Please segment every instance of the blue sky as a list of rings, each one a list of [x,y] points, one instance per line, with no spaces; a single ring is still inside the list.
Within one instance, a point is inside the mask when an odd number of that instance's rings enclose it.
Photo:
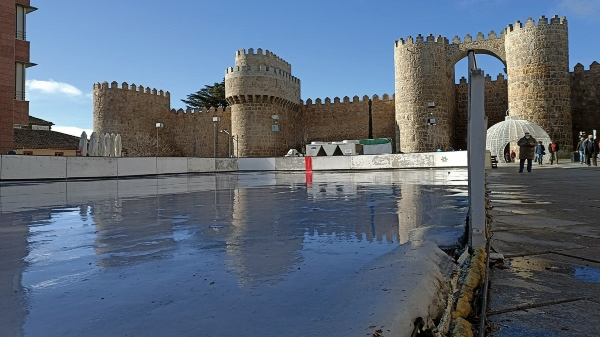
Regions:
[[[292,64],[292,74],[301,79],[301,99],[316,98],[392,94],[394,90],[393,46],[395,40],[411,35],[441,35],[449,38],[482,32],[487,35],[491,29],[498,33],[509,24],[532,17],[536,20],[542,15],[566,16],[569,22],[570,70],[578,61],[588,68],[593,61],[600,60],[600,0],[463,0],[407,1],[348,0],[344,1],[312,0],[297,1],[265,0],[246,1],[122,0],[85,1],[77,0],[32,0],[31,5],[40,9],[28,15],[27,37],[31,44],[31,62],[39,64],[27,71],[27,96],[30,101],[30,114],[54,122],[56,130],[78,133],[80,129],[92,129],[92,87],[95,82],[112,81],[133,83],[171,92],[171,108],[185,108],[181,101],[186,95],[223,79],[225,69],[234,65],[234,54],[237,49],[261,48],[270,50]],[[503,70],[501,62],[489,56],[480,55],[477,64],[493,77]],[[466,59],[456,64],[457,80],[466,73]]]

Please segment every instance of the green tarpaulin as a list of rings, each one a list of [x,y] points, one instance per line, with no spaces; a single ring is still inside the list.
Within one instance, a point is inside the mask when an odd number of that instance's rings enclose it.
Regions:
[[[378,138],[374,139],[363,139],[359,140],[359,143],[363,145],[374,145],[391,143],[391,138]]]

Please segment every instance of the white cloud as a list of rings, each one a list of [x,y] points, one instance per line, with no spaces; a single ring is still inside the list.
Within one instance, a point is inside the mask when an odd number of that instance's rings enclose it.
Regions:
[[[53,81],[54,80],[45,81],[32,79],[34,80],[26,80],[26,90],[36,90],[40,91],[44,93],[52,94],[59,93],[64,94],[68,96],[82,96],[82,91],[71,85],[66,83]]]
[[[55,131],[75,136],[80,137],[83,131],[85,131],[87,135],[88,139],[92,132],[92,130],[90,129],[85,129],[77,127],[67,126],[58,126],[54,125],[53,127],[52,125],[52,131]]]

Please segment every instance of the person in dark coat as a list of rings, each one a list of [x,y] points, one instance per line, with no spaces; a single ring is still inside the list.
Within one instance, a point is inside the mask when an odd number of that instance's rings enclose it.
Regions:
[[[529,132],[525,132],[524,137],[520,139],[517,143],[519,147],[519,154],[520,164],[519,173],[522,173],[523,171],[525,160],[527,160],[527,171],[531,173],[532,165],[532,160],[534,159],[535,153],[534,151],[537,144],[537,141],[531,136]]]
[[[550,159],[550,164],[553,165],[553,162],[556,161],[557,166],[558,164],[558,157],[559,145],[553,140],[552,140],[549,145]]]
[[[597,166],[597,155],[599,152],[599,146],[597,141],[593,139],[593,135],[589,135],[587,140],[584,142],[583,146],[585,150],[585,156],[587,165],[589,166],[593,163],[594,166]]]
[[[538,165],[542,165],[543,163],[543,157],[545,154],[545,148],[541,141],[539,141],[537,146],[535,147],[536,163],[537,161]]]
[[[579,158],[580,164],[582,164],[586,163],[585,158],[585,150],[583,146],[583,145],[586,140],[586,138],[582,136],[576,147],[576,151],[580,152],[579,153]]]

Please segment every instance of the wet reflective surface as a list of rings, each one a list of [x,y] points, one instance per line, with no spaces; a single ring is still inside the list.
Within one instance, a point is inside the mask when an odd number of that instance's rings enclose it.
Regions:
[[[563,163],[549,168],[535,169],[530,175],[518,174],[516,165],[488,171],[488,184],[493,218],[491,226],[492,235],[491,250],[504,254],[505,260],[491,269],[490,291],[488,317],[492,331],[488,336],[501,337],[526,336],[600,336],[600,255],[600,228],[596,215],[599,208],[597,193],[598,168],[582,168],[578,163]]]
[[[323,333],[310,329],[314,322],[322,322],[330,313],[347,279],[376,259],[404,243],[431,240],[450,247],[463,234],[467,199],[466,170],[404,170],[343,173],[249,173],[166,177],[142,179],[9,184],[0,184],[0,294],[2,298],[0,335],[59,336],[92,336],[125,335],[163,336],[306,335]]]

